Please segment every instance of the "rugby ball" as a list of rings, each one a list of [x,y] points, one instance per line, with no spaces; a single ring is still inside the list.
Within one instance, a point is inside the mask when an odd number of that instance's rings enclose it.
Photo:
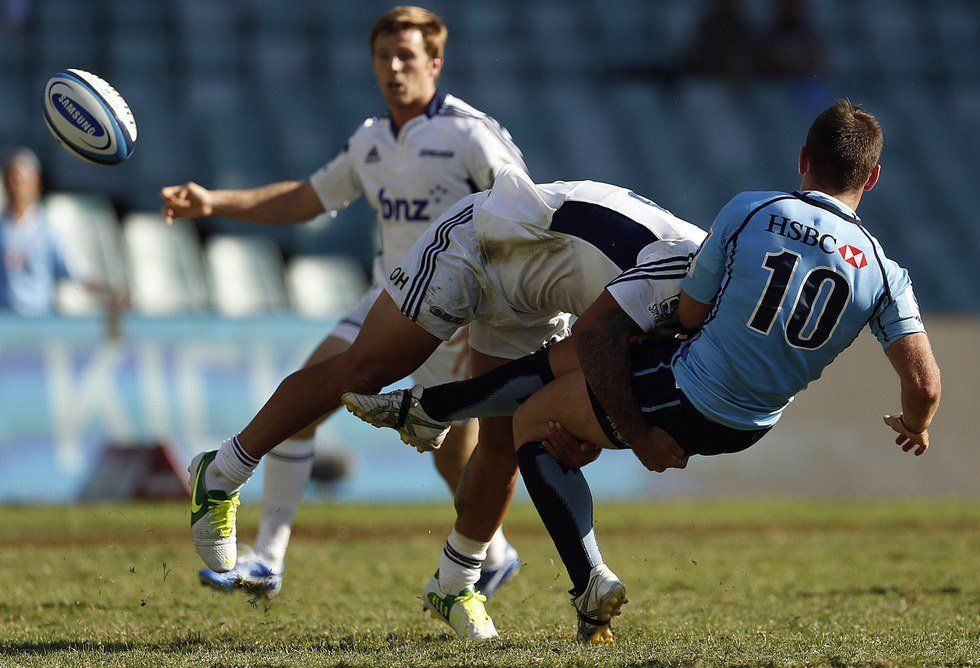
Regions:
[[[55,74],[48,79],[44,87],[43,114],[47,127],[64,148],[83,160],[100,165],[114,165],[122,163],[132,155],[137,135],[137,129],[133,115],[125,101],[116,90],[100,77],[82,70],[69,69]]]

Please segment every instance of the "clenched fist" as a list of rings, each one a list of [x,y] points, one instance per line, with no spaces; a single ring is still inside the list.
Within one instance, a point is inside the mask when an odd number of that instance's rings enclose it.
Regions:
[[[161,189],[160,194],[165,203],[162,208],[162,212],[168,225],[173,223],[174,219],[181,218],[195,218],[213,215],[213,205],[211,192],[195,182],[189,182],[178,186],[168,186]]]

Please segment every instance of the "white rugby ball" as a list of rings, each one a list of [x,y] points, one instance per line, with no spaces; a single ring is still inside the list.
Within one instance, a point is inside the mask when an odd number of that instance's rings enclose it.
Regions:
[[[102,165],[115,165],[123,162],[132,155],[137,135],[135,119],[127,104],[118,92],[100,77],[82,70],[70,69],[56,73],[48,79],[44,89],[43,112],[44,119],[50,131],[69,152],[91,163]]]

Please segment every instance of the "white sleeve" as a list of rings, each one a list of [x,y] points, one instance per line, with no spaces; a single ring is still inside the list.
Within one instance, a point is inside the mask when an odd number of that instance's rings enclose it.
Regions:
[[[674,319],[678,303],[681,283],[685,276],[692,257],[699,245],[689,240],[666,240],[652,243],[641,251],[636,266],[624,272],[605,287],[620,306],[644,332],[652,332],[656,326],[664,324]]]
[[[475,121],[468,142],[464,156],[465,164],[469,177],[478,190],[487,190],[493,186],[496,175],[504,165],[514,165],[527,174],[527,169],[521,152],[512,139],[508,131],[489,116]]]
[[[345,208],[362,193],[362,186],[354,168],[354,160],[350,152],[348,144],[333,160],[321,168],[309,177],[309,182],[318,196],[326,212],[335,212]]]

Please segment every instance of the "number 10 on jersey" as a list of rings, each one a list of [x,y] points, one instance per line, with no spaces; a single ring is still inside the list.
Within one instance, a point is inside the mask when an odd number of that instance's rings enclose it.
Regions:
[[[851,288],[846,276],[835,268],[826,266],[812,268],[805,276],[793,302],[792,313],[786,324],[784,333],[787,343],[795,348],[814,350],[826,344],[837,327],[850,298]],[[762,266],[769,274],[764,290],[747,324],[750,329],[768,336],[784,301],[801,258],[797,253],[783,249],[777,252],[767,253]],[[814,306],[823,288],[829,282],[830,290],[817,314],[813,314]],[[811,324],[815,318],[815,325]]]

